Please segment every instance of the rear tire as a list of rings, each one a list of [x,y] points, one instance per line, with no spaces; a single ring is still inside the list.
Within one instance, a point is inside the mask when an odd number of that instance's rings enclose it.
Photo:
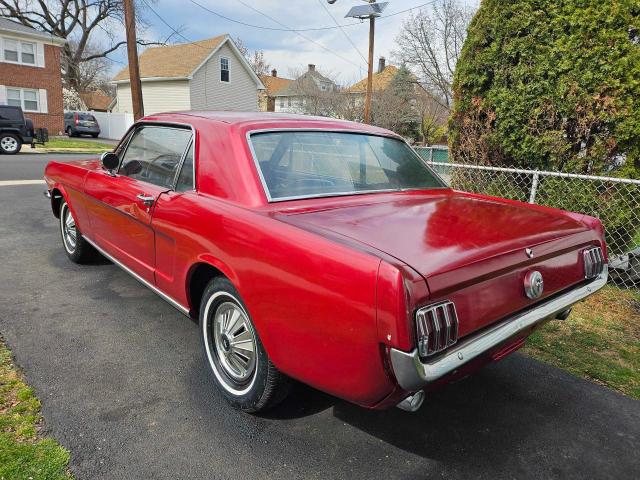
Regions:
[[[13,134],[6,133],[2,133],[0,136],[0,152],[11,155],[19,153],[21,149],[22,145],[21,139],[17,136]]]
[[[59,216],[62,241],[64,249],[69,259],[75,263],[81,264],[86,263],[95,258],[97,254],[96,250],[86,241],[77,227],[72,213],[68,206],[67,202],[63,199],[60,206],[60,212]]]
[[[90,135],[94,138],[97,138],[98,136],[98,134],[92,134]]]
[[[228,279],[218,276],[208,283],[203,295],[200,308],[200,330],[205,358],[218,390],[234,408],[250,413],[267,410],[282,401],[290,390],[290,379],[279,372],[270,360],[253,325],[252,321],[238,292]]]

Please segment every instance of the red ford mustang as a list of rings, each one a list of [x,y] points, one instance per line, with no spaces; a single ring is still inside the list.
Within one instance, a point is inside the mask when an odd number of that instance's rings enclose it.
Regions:
[[[418,409],[426,391],[443,385],[517,349],[534,328],[546,320],[567,318],[571,305],[603,286],[607,278],[606,250],[601,222],[589,216],[451,190],[400,137],[383,129],[331,119],[271,114],[188,112],[148,116],[133,126],[115,150],[98,160],[48,164],[45,174],[54,215],[59,218],[64,249],[72,261],[84,263],[99,251],[185,314],[199,320],[204,354],[216,384],[233,406],[252,413],[273,406],[285,396],[292,378],[366,407]]]

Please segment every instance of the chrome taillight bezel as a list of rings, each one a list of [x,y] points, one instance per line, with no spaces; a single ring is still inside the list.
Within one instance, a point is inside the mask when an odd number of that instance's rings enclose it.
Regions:
[[[585,279],[592,279],[598,277],[603,272],[605,263],[604,255],[601,247],[594,247],[583,250],[583,259]]]
[[[418,351],[420,357],[428,357],[436,354],[455,344],[458,338],[458,318],[454,303],[450,301],[445,301],[423,307],[417,310],[415,315],[416,331],[416,340]]]

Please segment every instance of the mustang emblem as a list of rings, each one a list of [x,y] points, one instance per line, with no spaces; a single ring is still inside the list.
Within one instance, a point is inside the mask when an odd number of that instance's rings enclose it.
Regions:
[[[533,299],[539,298],[542,294],[544,289],[544,282],[542,274],[538,271],[530,271],[525,275],[524,282],[524,287],[525,293],[528,298]]]

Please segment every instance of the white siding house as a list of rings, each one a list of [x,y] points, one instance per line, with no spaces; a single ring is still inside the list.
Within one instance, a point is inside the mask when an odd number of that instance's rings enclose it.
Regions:
[[[314,64],[309,64],[307,71],[290,83],[287,87],[280,90],[274,95],[275,101],[275,112],[292,113],[306,113],[307,109],[305,105],[309,98],[320,96],[334,91],[338,88],[333,81],[319,73]]]
[[[214,38],[193,43],[151,48],[144,51],[139,58],[144,108],[145,115],[168,111],[201,110],[258,111],[258,93],[265,87],[227,34]],[[117,89],[117,101],[114,111],[123,112],[132,112],[131,92],[127,67],[115,76],[113,81]]]

